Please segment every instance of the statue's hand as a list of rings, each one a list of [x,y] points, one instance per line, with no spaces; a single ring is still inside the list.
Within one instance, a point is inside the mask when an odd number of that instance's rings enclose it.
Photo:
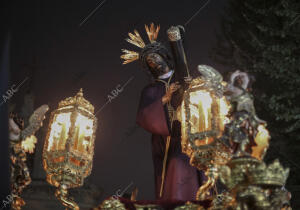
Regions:
[[[171,100],[172,96],[172,94],[178,90],[181,86],[179,83],[180,82],[174,82],[176,83],[172,83],[169,88],[166,92],[166,94],[162,97],[162,101],[164,105],[165,104]]]

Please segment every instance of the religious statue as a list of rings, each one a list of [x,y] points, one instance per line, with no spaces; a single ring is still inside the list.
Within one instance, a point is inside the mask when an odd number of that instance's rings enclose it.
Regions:
[[[225,94],[231,103],[233,107],[232,112],[231,122],[226,126],[226,132],[227,136],[235,148],[235,156],[251,155],[251,147],[255,146],[255,139],[257,135],[261,129],[265,128],[266,122],[260,119],[256,114],[252,95],[249,90],[250,78],[246,72],[242,72],[238,70],[231,74],[231,76],[226,88]]]
[[[143,68],[150,72],[155,81],[144,88],[142,92],[136,120],[137,124],[152,134],[152,150],[155,178],[156,199],[195,200],[195,196],[198,189],[201,184],[200,180],[204,178],[203,174],[189,164],[189,157],[182,153],[181,146],[181,130],[179,121],[177,121],[175,111],[181,103],[183,88],[186,82],[190,81],[191,79],[187,70],[186,59],[183,51],[182,42],[184,30],[182,26],[172,26],[168,31],[168,35],[173,55],[173,57],[164,45],[156,40],[161,26],[155,27],[153,23],[149,26],[145,26],[150,43],[146,45],[139,34],[135,29],[134,34],[129,33],[129,37],[128,42],[142,49],[139,53],[127,50],[121,50],[125,53],[120,57],[124,59],[123,65],[136,60],[140,60]]]
[[[252,126],[256,127],[257,124],[266,124],[266,122],[258,118],[256,114],[253,99],[254,101],[253,96],[250,92],[249,90],[251,89],[250,84],[250,77],[246,72],[242,72],[238,70],[236,70],[231,76],[227,87],[227,91],[230,93],[227,96],[228,98],[231,102],[236,104],[235,111],[246,111],[250,114],[253,119],[252,120]]]
[[[34,134],[42,125],[42,123],[45,118],[45,114],[49,109],[47,105],[43,105],[33,112],[29,120],[29,124],[24,130],[24,121],[20,118],[19,118],[14,114],[10,114],[9,120],[8,124],[9,124],[10,153],[11,167],[11,175],[12,195],[13,199],[12,204],[12,209],[21,209],[21,206],[25,205],[25,201],[21,198],[21,194],[24,188],[31,183],[31,179],[29,170],[26,163],[27,157],[26,153],[33,153],[37,139]]]

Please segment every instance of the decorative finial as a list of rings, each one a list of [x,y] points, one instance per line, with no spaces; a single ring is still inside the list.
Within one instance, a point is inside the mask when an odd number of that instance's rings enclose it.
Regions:
[[[159,31],[160,29],[160,25],[159,25],[155,27],[154,23],[151,23],[150,26],[145,25],[145,27],[149,40],[151,43],[155,42],[158,36]]]
[[[83,89],[81,87],[80,89],[76,96],[79,97],[83,97]]]

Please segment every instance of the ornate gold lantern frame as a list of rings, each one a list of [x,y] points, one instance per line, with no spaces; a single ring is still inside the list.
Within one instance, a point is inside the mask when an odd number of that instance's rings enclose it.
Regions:
[[[59,188],[55,194],[62,203],[66,206],[73,209],[79,209],[78,205],[67,197],[67,189],[70,188],[82,186],[85,177],[91,174],[93,160],[95,135],[97,126],[97,119],[94,115],[94,107],[86,100],[83,97],[82,89],[80,89],[76,96],[68,98],[60,102],[58,108],[51,113],[48,131],[47,133],[43,151],[43,165],[47,175],[47,182]]]
[[[191,162],[193,165],[197,164],[201,169],[205,169],[208,160],[203,156],[200,161],[204,163],[204,164],[199,163],[199,159],[195,162],[193,154],[195,155],[199,153],[199,151],[209,151],[214,153],[217,152],[216,147],[219,143],[218,139],[222,136],[227,118],[226,116],[229,110],[229,104],[226,100],[224,96],[221,96],[220,89],[211,83],[206,80],[202,78],[197,78],[192,81],[189,89],[186,90],[184,94],[181,110],[182,140],[182,151],[191,157]],[[203,95],[205,95],[201,93],[205,93],[211,100],[209,108],[212,111],[206,115],[210,118],[206,121],[210,122],[210,125],[207,125],[205,129],[193,131],[193,127],[195,127],[195,120],[192,120],[191,107],[193,105],[191,101],[191,95],[199,92]],[[206,158],[211,158],[216,156],[212,154]],[[205,116],[198,116],[198,118],[203,117]]]
[[[200,170],[205,170],[209,180],[203,185],[200,188],[197,194],[197,200],[204,200],[209,192],[209,189],[215,184],[215,180],[217,177],[217,167],[220,165],[226,164],[228,160],[232,157],[230,149],[221,139],[226,123],[228,122],[227,115],[229,111],[229,104],[226,99],[222,94],[223,87],[222,80],[214,80],[211,78],[200,77],[193,79],[189,87],[184,94],[180,112],[182,140],[181,142],[182,148],[182,152],[186,154],[190,157],[190,164],[196,167]]]

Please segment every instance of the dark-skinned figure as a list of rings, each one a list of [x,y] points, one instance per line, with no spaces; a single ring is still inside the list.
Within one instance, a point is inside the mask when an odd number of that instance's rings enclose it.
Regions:
[[[155,182],[155,189],[156,199],[171,200],[195,200],[196,193],[204,177],[203,173],[198,171],[197,169],[189,164],[189,157],[182,153],[181,148],[181,130],[179,121],[176,120],[176,109],[181,103],[182,96],[179,90],[182,92],[186,82],[191,80],[188,73],[176,72],[176,68],[180,62],[173,62],[172,57],[166,47],[161,43],[156,41],[160,27],[155,27],[153,23],[149,26],[145,26],[150,43],[146,45],[139,34],[135,29],[134,34],[129,33],[129,37],[128,42],[143,49],[139,53],[123,49],[124,54],[120,57],[124,60],[123,65],[136,60],[139,60],[143,68],[150,72],[155,81],[145,87],[142,91],[136,119],[137,124],[152,134],[152,155],[154,168]],[[170,44],[174,56],[174,51],[180,44],[174,42]],[[182,27],[171,27],[168,32],[172,30],[182,31]],[[169,41],[172,41],[169,35]]]

